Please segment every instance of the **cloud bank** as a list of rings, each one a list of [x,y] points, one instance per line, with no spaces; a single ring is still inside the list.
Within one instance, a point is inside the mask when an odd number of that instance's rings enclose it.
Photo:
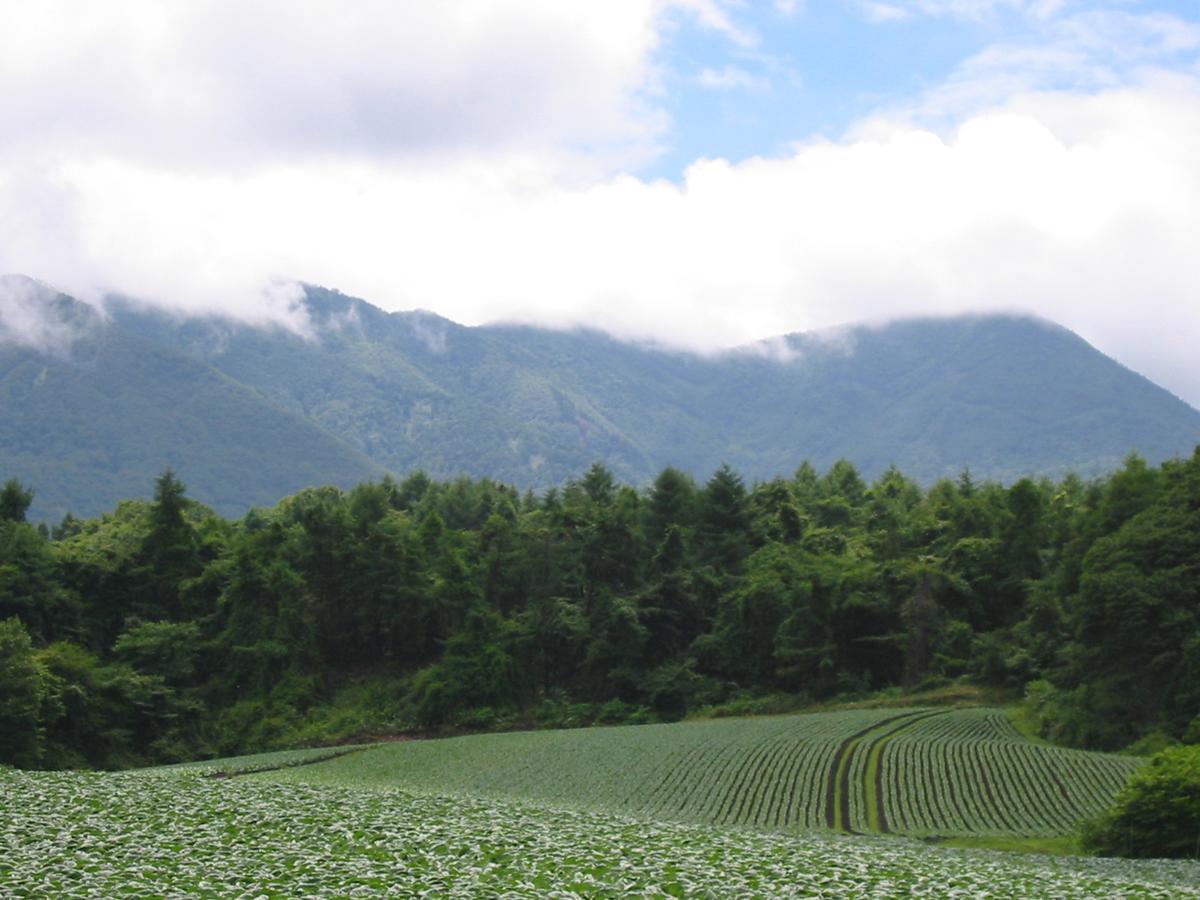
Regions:
[[[57,293],[50,287],[23,276],[0,275],[0,345],[14,345],[33,349],[39,352],[60,355],[68,355],[73,344],[98,318],[86,315],[73,315],[48,303],[54,299]]]
[[[910,104],[879,111],[839,136],[801,139],[787,155],[734,161],[698,158],[675,183],[632,175],[670,128],[656,108],[664,38],[685,19],[745,53],[755,44],[730,7],[716,2],[600,4],[483,1],[405,6],[365,4],[349,19],[327,4],[202,4],[39,5],[42,15],[0,14],[0,164],[0,271],[22,271],[89,298],[114,290],[188,312],[219,311],[254,321],[296,322],[289,279],[332,286],[390,309],[422,307],[467,324],[499,320],[602,328],[618,335],[702,351],[850,321],[1003,309],[1034,312],[1070,327],[1114,356],[1200,406],[1200,377],[1193,350],[1200,340],[1200,68],[1185,60],[1200,40],[1178,20],[1138,21],[1145,33],[1126,68],[1104,67],[1113,39],[1095,22],[1059,20],[1041,44],[992,46]],[[904,7],[928,15],[974,15],[989,5],[936,3]],[[1033,56],[1044,62],[1036,79],[1014,77]]]
[[[448,155],[614,142],[637,144],[659,127],[652,110],[638,101],[658,38],[659,2],[642,0],[612,4],[561,3],[556,0],[454,0],[444,3],[401,3],[367,0],[348,5],[327,0],[265,0],[251,4],[227,0],[112,0],[101,4],[46,0],[35,5],[7,4],[0,8],[0,114],[0,154],[69,153],[86,157],[109,156],[168,166],[241,166],[325,156],[377,158],[426,152]]]

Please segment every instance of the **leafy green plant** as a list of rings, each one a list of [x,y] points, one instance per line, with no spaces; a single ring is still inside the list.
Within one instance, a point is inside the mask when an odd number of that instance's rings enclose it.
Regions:
[[[1141,760],[1032,744],[1015,731],[1001,710],[935,708],[866,709],[749,719],[724,718],[683,723],[491,734],[385,744],[370,752],[270,776],[306,784],[357,785],[548,802],[664,819],[767,828],[795,828],[937,836],[1055,837],[1072,834],[1079,821],[1105,808]]]
[[[412,793],[403,790],[273,783],[266,778],[314,768],[299,767],[247,778],[213,779],[186,772],[99,774],[0,772],[0,895],[17,897],[210,896],[598,897],[968,896],[1153,897],[1197,897],[1198,866],[1189,862],[1101,860],[943,849],[903,840],[779,832],[667,822],[511,800]],[[378,750],[343,758],[366,760]]]
[[[1145,767],[1130,779],[1109,811],[1084,827],[1081,840],[1082,848],[1099,855],[1141,858],[1160,857],[1179,857],[1200,859],[1200,745],[1167,748],[1155,755]]]

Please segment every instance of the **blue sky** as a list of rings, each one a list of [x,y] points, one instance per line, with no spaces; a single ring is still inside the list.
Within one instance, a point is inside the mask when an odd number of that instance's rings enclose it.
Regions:
[[[731,33],[676,12],[659,53],[664,67],[661,104],[672,120],[663,140],[662,154],[645,173],[675,179],[692,160],[702,157],[784,156],[796,142],[819,136],[835,140],[856,122],[882,108],[907,106],[952,79],[963,65],[993,48],[1047,50],[1067,43],[1066,26],[1098,28],[1106,15],[1127,19],[1176,19],[1180,25],[1200,23],[1200,3],[1010,3],[969,0],[931,3],[765,2],[726,6]],[[1025,75],[1037,88],[1086,91],[1129,81],[1146,61],[1195,73],[1197,56],[1194,43],[1158,52],[1131,28],[1123,48],[1098,39],[1090,48],[1085,34],[1076,34],[1073,59]]]
[[[902,102],[946,78],[958,63],[983,49],[988,43],[1025,25],[1021,17],[1005,13],[983,22],[946,17],[925,17],[871,24],[852,5],[824,3],[781,13],[772,3],[739,10],[739,19],[754,39],[752,46],[740,46],[725,35],[686,20],[667,39],[663,54],[669,69],[664,107],[673,119],[664,154],[653,173],[675,178],[693,159],[706,156],[741,159],[751,155],[785,155],[794,142],[816,135],[836,138],[858,119],[889,103]]]
[[[427,308],[467,325],[498,320],[601,328],[621,337],[702,352],[850,322],[1003,310],[1034,313],[1065,326],[1200,407],[1200,9],[1200,3],[1076,2],[1069,0],[766,0],[443,0],[437,4],[388,0],[105,0],[0,4],[0,270],[25,273],[95,302],[116,291],[188,314],[209,312],[306,331],[312,328],[296,304],[299,281],[332,286],[388,309]],[[39,333],[10,312],[20,306],[0,296],[0,341]]]

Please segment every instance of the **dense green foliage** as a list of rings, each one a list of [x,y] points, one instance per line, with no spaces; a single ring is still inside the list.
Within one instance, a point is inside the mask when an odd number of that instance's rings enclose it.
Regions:
[[[1118,797],[1114,807],[1103,816],[1088,824],[1083,833],[1083,847],[1097,854],[1141,858],[1162,858],[1177,857],[1200,859],[1200,744],[1162,750],[1132,779]]]
[[[421,468],[439,479],[492,477],[523,489],[559,486],[599,458],[624,482],[644,487],[668,464],[701,479],[727,460],[745,479],[769,479],[792,471],[803,457],[824,469],[845,456],[869,479],[895,464],[922,485],[969,467],[980,476],[1010,482],[1026,475],[1110,472],[1134,448],[1153,463],[1189,451],[1200,439],[1200,413],[1099,353],[1068,331],[1036,320],[1001,316],[913,321],[828,335],[794,335],[746,352],[701,357],[617,341],[595,332],[560,332],[510,327],[465,328],[428,313],[389,313],[333,292],[310,287],[295,319],[308,322],[302,333],[204,318],[180,319],[114,301],[104,322],[63,296],[46,298],[53,315],[70,319],[73,342],[50,353],[0,344],[0,472],[37,487],[30,518],[56,522],[67,510],[90,517],[143,492],[166,464],[174,465],[199,500],[233,517],[316,483],[340,485]]]
[[[975,835],[1038,836],[1071,835],[1080,821],[1104,809],[1141,761],[1128,757],[1035,745],[1015,733],[1002,713],[986,709],[872,709],[746,719],[722,719],[670,724],[491,734],[386,744],[325,762],[255,777],[308,784],[350,784],[519,800],[624,813],[648,819],[793,830],[831,829],[855,833],[879,832],[921,836]]]
[[[427,796],[391,789],[279,784],[241,779],[209,779],[181,773],[146,774],[29,773],[0,770],[0,895],[20,897],[213,896],[592,897],[947,897],[1142,897],[1170,899],[1199,896],[1195,863],[1067,858],[942,849],[900,839],[801,834],[646,821],[604,813],[551,809],[513,801]]]
[[[310,489],[231,522],[190,500],[172,472],[158,478],[153,502],[127,501],[97,520],[67,519],[48,534],[14,516],[0,522],[0,681],[16,731],[5,739],[4,759],[24,765],[109,767],[241,752],[383,732],[676,719],[698,708],[757,694],[787,693],[801,703],[964,679],[1028,698],[1041,733],[1073,745],[1115,750],[1150,734],[1168,742],[1200,727],[1200,576],[1200,451],[1190,459],[1151,467],[1135,456],[1107,480],[1020,481],[1008,488],[963,477],[924,490],[893,468],[869,484],[844,460],[821,474],[806,463],[793,477],[746,486],[736,471],[722,466],[703,486],[669,468],[644,492],[622,485],[599,463],[563,489],[527,495],[488,480],[436,482],[418,472],[404,480]]]

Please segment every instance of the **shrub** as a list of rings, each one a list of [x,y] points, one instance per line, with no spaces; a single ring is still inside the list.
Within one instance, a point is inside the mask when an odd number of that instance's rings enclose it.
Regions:
[[[1169,748],[1155,755],[1144,768],[1134,775],[1118,796],[1112,809],[1098,819],[1086,824],[1081,835],[1081,843],[1085,850],[1099,855],[1144,858],[1155,857],[1200,858],[1200,745]]]

